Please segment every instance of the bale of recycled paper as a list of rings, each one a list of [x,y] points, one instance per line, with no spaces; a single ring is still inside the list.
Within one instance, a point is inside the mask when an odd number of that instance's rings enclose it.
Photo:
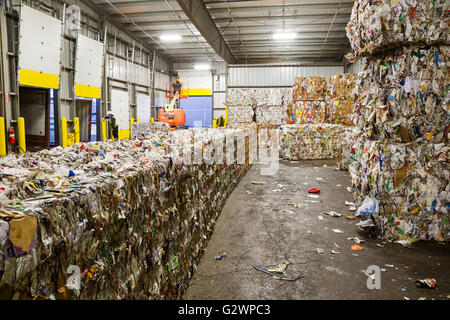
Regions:
[[[16,292],[26,299],[179,299],[186,288],[210,236],[219,213],[227,198],[248,168],[248,163],[225,165],[226,143],[229,131],[213,129],[193,129],[170,132],[159,131],[150,125],[140,131],[137,139],[113,141],[108,140],[102,143],[80,143],[64,148],[58,147],[31,154],[11,155],[0,159],[0,202],[2,209],[37,219],[38,225],[30,246],[28,235],[25,243],[9,238],[4,218],[0,216],[0,264],[1,296],[13,296]],[[243,133],[241,129],[226,129],[235,134]],[[248,162],[248,142],[245,150],[245,158]],[[199,152],[201,161],[194,162]],[[223,164],[217,163],[222,158]]]
[[[254,115],[254,111],[252,107],[250,106],[235,106],[231,107],[228,107],[228,123],[233,124],[248,123],[253,122]]]
[[[349,73],[345,73],[343,74],[338,74],[330,78],[328,85],[328,98],[332,100],[334,99],[345,100],[352,100],[352,93],[356,82],[357,74]]]
[[[327,123],[344,125],[345,126],[353,126],[353,100],[348,100],[332,99],[327,105]]]
[[[300,100],[325,100],[327,92],[327,77],[312,76],[310,77],[297,77],[294,84],[293,89],[293,98],[294,102]]]
[[[286,114],[285,107],[281,106],[273,106],[267,107],[263,106],[260,106],[256,107],[256,123],[261,124],[282,124],[286,122]]]
[[[359,159],[351,163],[349,169],[355,193],[360,204],[367,198],[379,200],[379,212],[376,212],[377,220],[381,236],[386,239],[415,239],[445,241],[450,240],[450,222],[448,218],[448,202],[450,194],[450,176],[447,164],[450,159],[449,156],[450,146],[442,144],[393,143],[387,140],[380,140],[374,141],[366,140],[355,153]]]
[[[385,0],[378,1],[356,0],[353,6],[350,20],[347,25],[346,30],[353,52],[350,61],[356,57],[372,55],[379,52],[410,44],[418,45],[420,46],[434,44],[450,44],[450,36],[448,19],[449,15],[449,8],[448,1],[444,0],[423,0],[419,1]]]
[[[338,154],[343,134],[350,129],[340,125],[326,124],[295,124],[293,125],[284,125],[280,126],[280,157],[287,160],[300,160],[323,159],[336,159]]]
[[[294,105],[294,115],[295,123],[300,124],[317,124],[326,122],[327,106],[327,102],[323,100],[307,100],[303,101],[301,100],[297,100]]]
[[[450,110],[449,106],[450,96],[448,88],[448,81],[450,74],[449,64],[450,46],[431,46],[429,47],[402,47],[383,56],[374,57],[368,61],[364,71],[358,74],[354,99],[354,120],[356,125],[363,128],[367,137],[373,140],[389,139],[394,142],[427,141],[436,143],[441,142],[445,139]]]

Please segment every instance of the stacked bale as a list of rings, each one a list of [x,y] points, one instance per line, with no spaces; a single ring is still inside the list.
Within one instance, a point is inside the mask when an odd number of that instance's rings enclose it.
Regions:
[[[373,210],[359,210],[374,216],[382,237],[388,239],[423,239],[450,240],[450,224],[448,214],[450,195],[449,172],[448,168],[449,156],[448,140],[449,136],[449,55],[448,8],[444,0],[402,1],[362,1],[355,1],[347,32],[353,51],[351,59],[366,57],[365,69],[358,76],[354,100],[355,123],[357,127],[353,149],[355,161],[349,164],[355,198],[367,208],[372,206]]]

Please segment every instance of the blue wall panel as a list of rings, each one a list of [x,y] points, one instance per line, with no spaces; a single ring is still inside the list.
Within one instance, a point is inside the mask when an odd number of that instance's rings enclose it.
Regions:
[[[186,99],[180,99],[180,107],[185,110],[186,126],[194,127],[194,121],[202,121],[202,127],[207,127],[212,128],[212,96],[191,96]]]

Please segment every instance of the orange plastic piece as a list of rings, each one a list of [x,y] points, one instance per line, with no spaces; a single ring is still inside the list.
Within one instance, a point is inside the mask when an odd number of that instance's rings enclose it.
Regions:
[[[360,251],[364,249],[360,246],[358,245],[357,245],[353,245],[351,248],[351,250],[356,251]]]

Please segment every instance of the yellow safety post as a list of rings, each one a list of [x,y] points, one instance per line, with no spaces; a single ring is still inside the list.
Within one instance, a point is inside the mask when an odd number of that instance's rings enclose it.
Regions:
[[[227,126],[228,122],[228,106],[225,106],[225,117],[224,126]]]
[[[80,138],[79,123],[79,119],[80,118],[76,117],[74,119],[74,141],[75,143],[79,143],[80,142]]]
[[[132,136],[132,126],[134,122],[134,118],[130,118],[130,124],[129,137],[131,140]]]
[[[5,125],[4,118],[2,117],[0,117],[0,156],[2,157],[6,156],[6,138]]]
[[[215,118],[212,122],[212,124],[213,128],[217,128],[217,121]]]
[[[140,118],[136,118],[136,122],[139,123],[140,122]]]
[[[154,122],[154,117],[151,117],[151,122]]]
[[[19,117],[17,120],[18,128],[18,133],[19,151],[21,153],[25,153],[26,151],[25,129],[25,121],[23,117]]]
[[[107,138],[107,121],[104,117],[102,120],[102,141],[105,141]]]
[[[67,121],[66,117],[62,117],[61,120],[61,125],[62,143],[62,147],[65,148],[68,146],[68,142],[67,125]]]

